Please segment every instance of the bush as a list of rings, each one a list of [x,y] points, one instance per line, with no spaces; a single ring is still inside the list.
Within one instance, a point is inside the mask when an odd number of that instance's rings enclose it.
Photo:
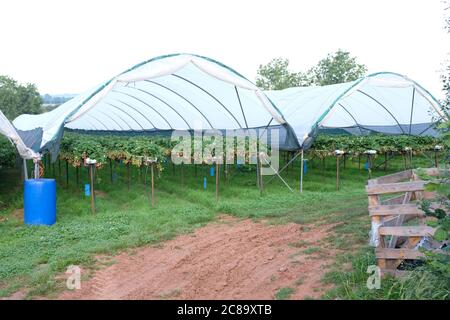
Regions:
[[[16,151],[14,147],[9,140],[1,136],[0,139],[0,169],[3,168],[7,168],[14,167],[15,163],[16,155]]]

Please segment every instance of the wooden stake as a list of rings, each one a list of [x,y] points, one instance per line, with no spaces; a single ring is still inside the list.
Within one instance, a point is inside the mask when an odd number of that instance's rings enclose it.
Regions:
[[[339,160],[340,156],[338,155],[337,154],[336,161],[336,191],[339,191]]]
[[[155,204],[154,197],[154,165],[155,164],[151,163],[151,200],[152,206],[153,208]]]
[[[219,164],[217,160],[216,161],[216,201],[220,200],[219,199],[219,177],[220,171],[219,172],[220,167],[219,169]]]
[[[372,178],[371,171],[371,155],[369,154],[367,155],[368,169],[368,174],[370,180]]]
[[[262,170],[262,166],[260,158],[260,155],[258,151],[257,158],[258,169],[259,168],[257,171],[258,175],[258,183],[260,191],[260,196],[264,195],[263,194],[263,187]]]
[[[91,198],[91,210],[92,214],[94,214],[96,213],[95,208],[95,199],[94,180],[94,172],[95,164],[91,164],[93,165],[89,165],[90,184]]]

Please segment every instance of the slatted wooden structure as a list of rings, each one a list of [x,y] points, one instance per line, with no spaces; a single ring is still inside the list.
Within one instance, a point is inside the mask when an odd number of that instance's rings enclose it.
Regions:
[[[376,247],[375,251],[378,265],[382,274],[391,274],[395,276],[401,273],[397,269],[403,260],[408,259],[416,259],[424,256],[421,252],[415,248],[422,238],[434,234],[434,229],[425,225],[425,215],[416,202],[422,199],[430,198],[430,196],[425,190],[426,181],[420,180],[414,170],[407,170],[393,174],[384,176],[374,179],[368,180],[366,191],[368,195],[369,213],[372,220],[372,238]],[[438,174],[438,170],[434,167],[429,169],[425,169],[427,174],[432,176]],[[417,225],[410,225],[406,226],[403,224],[416,218]]]

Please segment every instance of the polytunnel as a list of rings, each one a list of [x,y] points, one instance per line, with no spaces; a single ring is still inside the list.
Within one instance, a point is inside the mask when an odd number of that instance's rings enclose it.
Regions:
[[[265,92],[272,101],[278,106],[284,117],[294,131],[300,145],[307,148],[310,144],[319,131],[347,133],[357,135],[364,135],[372,133],[403,135],[437,135],[436,124],[440,121],[448,119],[437,99],[430,93],[416,82],[403,75],[391,72],[378,72],[352,82],[323,86],[290,88],[282,90]]]
[[[111,79],[77,96],[52,111],[37,115],[21,115],[13,121],[14,129],[28,148],[37,153],[50,152],[55,159],[58,152],[60,140],[65,129],[92,133],[147,134],[169,134],[174,130],[233,130],[245,133],[248,128],[271,132],[274,128],[280,130],[280,149],[289,150],[307,149],[320,130],[338,130],[352,134],[367,134],[374,132],[389,134],[436,135],[435,124],[439,121],[447,118],[438,101],[422,86],[405,76],[390,72],[376,73],[352,82],[319,87],[303,87],[274,91],[262,91],[242,75],[224,64],[206,57],[190,54],[173,54],[154,58],[136,65]],[[20,155],[29,159],[29,153]]]

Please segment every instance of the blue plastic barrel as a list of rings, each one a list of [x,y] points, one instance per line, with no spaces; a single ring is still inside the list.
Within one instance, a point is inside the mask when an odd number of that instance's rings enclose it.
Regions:
[[[84,188],[85,192],[85,196],[88,196],[86,197],[90,196],[91,191],[90,190],[90,184],[85,184],[85,190]]]
[[[30,225],[53,225],[56,221],[56,183],[55,179],[30,179],[24,181],[24,223]]]

